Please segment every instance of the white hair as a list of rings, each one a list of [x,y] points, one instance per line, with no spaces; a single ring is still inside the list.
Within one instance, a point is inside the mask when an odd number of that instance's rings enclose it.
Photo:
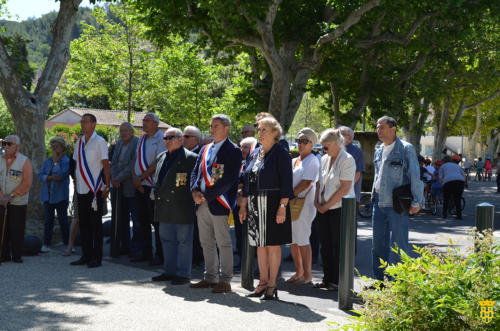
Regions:
[[[184,134],[188,131],[193,132],[193,134],[197,137],[199,142],[201,142],[202,136],[202,134],[198,127],[193,126],[189,125],[184,128]]]
[[[128,122],[122,122],[120,126],[120,127],[124,126],[128,127],[131,131],[134,131],[134,128],[132,124]]]
[[[178,137],[182,137],[183,136],[183,132],[179,129],[174,127],[170,127],[166,132],[170,131],[174,131],[176,136]]]
[[[257,139],[253,137],[249,137],[242,139],[240,142],[240,146],[246,145],[251,146],[255,145],[257,143]]]
[[[320,142],[322,144],[325,142],[331,143],[333,142],[337,142],[339,147],[344,150],[344,139],[339,129],[335,129],[335,130],[330,128],[323,131],[321,135]]]
[[[160,121],[158,114],[151,112],[149,113],[147,113],[144,117],[148,116],[152,117],[152,120],[157,123],[161,122]]]
[[[341,126],[338,128],[342,134],[343,135],[347,135],[351,137],[354,137],[354,132],[351,127],[345,126]]]
[[[6,140],[10,138],[16,141],[14,142],[18,145],[20,145],[20,140],[19,136],[15,135],[9,135],[5,137],[4,140]]]

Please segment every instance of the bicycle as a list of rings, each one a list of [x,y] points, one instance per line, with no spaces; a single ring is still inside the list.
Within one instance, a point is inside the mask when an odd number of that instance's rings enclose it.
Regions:
[[[448,204],[448,213],[451,215],[457,215],[457,210],[453,199],[451,199]],[[463,211],[465,207],[466,202],[464,197],[461,197],[461,202],[460,211]]]
[[[361,193],[360,201],[358,209],[358,213],[361,217],[365,218],[369,218],[372,216],[373,206],[372,200],[371,193],[367,192],[362,192],[364,193]]]
[[[429,210],[431,214],[435,216],[436,215],[441,211],[443,207],[443,203],[442,194],[437,195],[435,196],[431,194],[429,198]]]

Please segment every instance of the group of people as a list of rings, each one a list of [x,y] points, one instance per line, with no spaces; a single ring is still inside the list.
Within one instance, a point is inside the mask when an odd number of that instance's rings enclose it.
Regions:
[[[228,217],[234,214],[238,250],[241,255],[241,225],[246,222],[249,245],[256,247],[260,281],[250,296],[270,300],[278,298],[276,284],[281,262],[281,246],[290,244],[296,272],[287,282],[298,284],[312,284],[310,235],[312,223],[316,221],[319,228],[324,277],[313,287],[336,291],[339,275],[340,228],[343,196],[355,195],[359,202],[364,165],[363,154],[352,142],[355,133],[349,128],[327,129],[319,135],[311,128],[302,128],[296,138],[300,155],[292,160],[279,123],[270,113],[259,113],[253,126],[243,127],[240,147],[228,138],[231,121],[225,114],[213,115],[210,124],[210,142],[203,144],[200,130],[190,125],[183,130],[171,127],[163,134],[158,128],[159,116],[149,112],[142,121],[144,133],[140,138],[134,136],[133,126],[125,121],[120,127],[120,136],[110,159],[106,141],[95,132],[96,118],[91,114],[84,114],[81,121],[82,135],[78,138],[71,161],[64,153],[65,141],[56,137],[50,141],[52,156],[45,161],[37,177],[43,183],[41,199],[44,205],[46,220],[44,247],[50,248],[55,211],[57,211],[64,242],[71,253],[73,226],[68,227],[66,213],[69,200],[69,175],[74,174],[76,186],[75,212],[82,242],[82,256],[71,265],[86,265],[90,268],[101,267],[103,236],[102,216],[105,200],[111,190],[112,199],[121,199],[117,229],[120,253],[131,254],[133,262],[146,261],[163,264],[163,272],[151,281],[170,281],[175,285],[190,284],[190,288],[211,288],[214,293],[230,293],[233,273],[233,254]],[[377,121],[377,132],[381,142],[374,155],[375,173],[373,188],[373,272],[376,279],[384,278],[379,259],[391,262],[391,246],[408,252],[408,214],[417,213],[423,204],[423,184],[419,177],[417,156],[412,145],[396,137],[397,124],[393,118],[385,116]],[[27,196],[32,179],[32,169],[28,159],[18,152],[19,141],[15,135],[5,138],[6,153],[0,161],[0,213],[9,203],[8,220],[26,211]],[[19,247],[7,243],[23,242],[18,235],[25,232],[18,223],[7,220],[9,238],[5,242],[12,250],[2,249],[2,259],[21,260]],[[393,204],[393,190],[403,185],[409,185],[412,197],[407,210],[399,211]],[[199,262],[204,261],[204,279],[190,283],[193,262]],[[312,148],[319,141],[325,155],[316,155]],[[302,204],[292,220],[290,204]],[[130,219],[133,225],[130,233]]]

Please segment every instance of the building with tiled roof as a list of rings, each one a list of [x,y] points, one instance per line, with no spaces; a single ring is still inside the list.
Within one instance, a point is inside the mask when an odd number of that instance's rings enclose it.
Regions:
[[[119,127],[122,122],[127,121],[127,111],[109,110],[98,109],[78,108],[70,107],[54,115],[45,121],[45,128],[51,128],[57,124],[62,124],[72,126],[79,124],[83,115],[87,113],[93,114],[97,120],[97,124],[101,125]],[[142,121],[147,112],[135,112],[133,114],[132,125],[138,130],[142,131]],[[159,127],[163,132],[170,127],[167,123],[160,121]]]

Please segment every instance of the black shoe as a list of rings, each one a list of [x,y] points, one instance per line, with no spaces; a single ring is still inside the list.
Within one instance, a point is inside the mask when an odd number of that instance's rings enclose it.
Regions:
[[[277,287],[267,287],[267,288],[263,297],[262,296],[262,300],[278,300],[278,292],[276,288]]]
[[[190,279],[189,278],[179,277],[175,277],[171,282],[172,285],[182,285],[190,283]]]
[[[264,288],[260,291],[255,291],[245,296],[248,297],[259,297],[259,298],[264,294],[267,289],[266,285],[265,284],[261,285],[260,284],[256,286],[258,287],[260,286]]]
[[[138,257],[130,259],[131,262],[138,262],[151,261],[152,259],[152,257],[147,257],[141,256],[139,257]]]
[[[90,261],[88,264],[88,268],[96,268],[101,266],[102,264],[100,262],[93,260],[95,261]]]
[[[160,274],[160,275],[152,277],[152,281],[154,282],[165,281],[169,281],[174,279],[175,277],[176,276],[164,274]]]
[[[159,256],[155,256],[151,262],[150,261],[149,266],[154,266],[163,265],[163,261]]]
[[[78,260],[74,261],[69,264],[72,265],[84,265],[88,263],[88,260],[84,259],[85,258],[81,258]]]
[[[23,262],[22,258],[14,258],[13,257],[12,262],[17,263],[23,263]]]

